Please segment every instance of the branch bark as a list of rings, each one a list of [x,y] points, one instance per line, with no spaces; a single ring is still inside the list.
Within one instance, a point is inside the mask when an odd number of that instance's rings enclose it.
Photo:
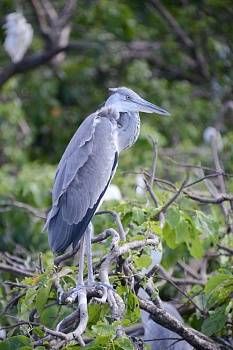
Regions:
[[[139,298],[139,304],[140,308],[144,310],[150,314],[152,319],[156,322],[163,326],[180,335],[184,339],[197,349],[200,350],[219,350],[223,348],[214,342],[209,338],[198,332],[192,329],[185,326],[179,321],[166,312],[165,310],[160,308],[149,301]]]

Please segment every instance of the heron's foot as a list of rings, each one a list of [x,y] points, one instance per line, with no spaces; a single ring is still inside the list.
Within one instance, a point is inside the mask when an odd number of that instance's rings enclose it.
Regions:
[[[93,301],[97,302],[98,303],[107,303],[108,291],[110,288],[114,293],[114,291],[113,287],[109,284],[100,282],[97,282],[93,280],[88,280],[86,286],[89,289],[97,291],[99,295],[93,297]]]
[[[58,293],[58,304],[63,305],[65,305],[70,304],[68,305],[77,304],[79,301],[79,295],[83,293],[86,293],[88,299],[95,298],[98,300],[102,299],[102,298],[105,293],[105,289],[108,287],[97,283],[91,283],[93,284],[77,285],[75,287],[67,291],[63,291]]]
[[[65,304],[73,304],[77,302],[78,301],[78,297],[80,290],[86,287],[83,285],[77,285],[77,286],[73,288],[68,291],[67,292],[63,291],[58,294],[58,304],[62,305]]]
[[[57,325],[56,330],[63,333],[66,333],[66,340],[71,341],[75,338],[82,346],[86,344],[83,342],[82,335],[85,331],[87,326],[88,320],[87,296],[87,290],[85,285],[79,285],[68,292],[63,294],[63,303],[70,304],[77,303],[77,309],[67,316]]]
[[[92,283],[86,286],[89,288],[94,288],[94,290],[98,290],[103,295],[100,297],[93,297],[93,301],[97,302],[98,303],[108,303],[111,309],[112,315],[113,320],[118,320],[122,318],[124,314],[125,309],[125,305],[121,297],[117,294],[112,285],[107,283],[101,282],[90,282]]]
[[[101,297],[97,296],[94,296],[92,300],[98,303],[108,303],[111,309],[112,313],[112,317],[114,320],[118,320],[122,318],[125,310],[125,305],[121,297],[119,296],[110,283],[99,282],[93,281],[88,281],[87,284],[87,288],[90,288],[100,292]]]

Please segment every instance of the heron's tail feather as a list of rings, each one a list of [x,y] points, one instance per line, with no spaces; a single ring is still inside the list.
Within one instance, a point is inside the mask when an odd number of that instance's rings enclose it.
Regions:
[[[48,239],[50,247],[54,253],[64,253],[67,248],[68,248],[72,241],[72,237],[73,227],[75,225],[70,225],[65,222],[62,216],[62,215],[58,212],[55,216],[51,218],[48,224]]]
[[[68,248],[72,242],[75,247],[83,235],[90,221],[91,217],[85,217],[83,221],[78,224],[70,224],[65,221],[59,209],[55,215],[50,217],[50,219],[47,224],[48,232],[48,239],[50,247],[54,253],[58,253],[59,254],[64,253],[67,248]]]

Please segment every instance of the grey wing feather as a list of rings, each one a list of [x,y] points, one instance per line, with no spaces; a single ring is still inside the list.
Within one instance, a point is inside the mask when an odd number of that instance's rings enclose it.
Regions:
[[[49,231],[49,241],[51,248],[55,251],[64,251],[74,239],[74,228],[80,228],[80,224],[87,214],[89,222],[92,216],[87,209],[95,208],[96,204],[107,186],[112,176],[115,157],[117,149],[114,137],[114,126],[109,118],[94,114],[86,119],[75,134],[67,148],[58,166],[53,191],[53,205],[51,210],[48,215],[46,225]]]
[[[53,200],[53,204],[57,203],[60,197],[66,190],[69,185],[72,181],[78,170],[84,165],[88,158],[92,150],[93,144],[93,136],[95,129],[97,114],[92,114],[84,120],[72,138],[67,147],[58,165],[52,194]],[[76,155],[78,150],[78,156]]]

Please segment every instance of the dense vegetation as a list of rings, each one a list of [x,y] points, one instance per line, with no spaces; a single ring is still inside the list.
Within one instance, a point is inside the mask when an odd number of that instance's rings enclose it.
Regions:
[[[137,295],[139,286],[146,288],[155,306],[150,310],[155,320],[170,327],[175,325],[158,316],[158,295],[163,300],[172,301],[179,309],[187,325],[207,336],[195,335],[199,338],[191,345],[200,349],[233,349],[229,343],[233,330],[232,278],[233,232],[233,110],[232,81],[233,75],[232,10],[231,1],[209,0],[149,1],[131,0],[108,1],[100,0],[60,1],[51,1],[58,15],[53,17],[46,1],[2,0],[0,4],[2,19],[9,13],[20,9],[34,28],[33,42],[24,59],[16,64],[11,63],[3,48],[0,53],[0,128],[0,268],[1,272],[0,303],[1,312],[0,325],[7,331],[7,337],[0,345],[0,349],[80,349],[79,342],[52,333],[58,323],[76,309],[75,305],[57,305],[58,282],[68,292],[75,285],[77,269],[71,259],[55,268],[52,254],[48,247],[47,235],[42,232],[45,214],[51,203],[51,189],[56,166],[69,140],[83,119],[102,104],[106,98],[108,87],[125,86],[130,87],[152,102],[171,111],[171,118],[142,115],[142,130],[137,144],[121,156],[118,170],[113,182],[118,185],[123,195],[123,200],[104,203],[102,208],[118,213],[127,236],[127,243],[118,243],[118,255],[111,264],[110,282],[125,305],[124,315],[114,320],[108,305],[91,302],[88,306],[89,319],[83,340],[90,342],[89,349],[134,349],[137,345],[124,333],[124,337],[116,337],[116,327],[123,326],[123,332],[131,325],[140,322],[140,310],[147,307]],[[110,252],[111,238],[107,237],[103,241],[93,244],[96,275],[100,267],[101,258]],[[119,229],[110,214],[95,216],[94,223],[96,237],[107,228]],[[163,255],[161,264],[151,269],[152,251],[161,250],[156,237],[161,238]],[[143,174],[146,186],[142,197],[135,193],[137,174]],[[60,41],[62,30],[71,27],[70,38],[65,43]],[[44,19],[38,9],[42,3],[48,11]],[[187,340],[191,337],[180,330],[172,328]],[[136,251],[130,248],[132,242],[139,242]],[[3,29],[0,34],[2,44],[5,36]],[[121,254],[124,244],[130,247]]]

